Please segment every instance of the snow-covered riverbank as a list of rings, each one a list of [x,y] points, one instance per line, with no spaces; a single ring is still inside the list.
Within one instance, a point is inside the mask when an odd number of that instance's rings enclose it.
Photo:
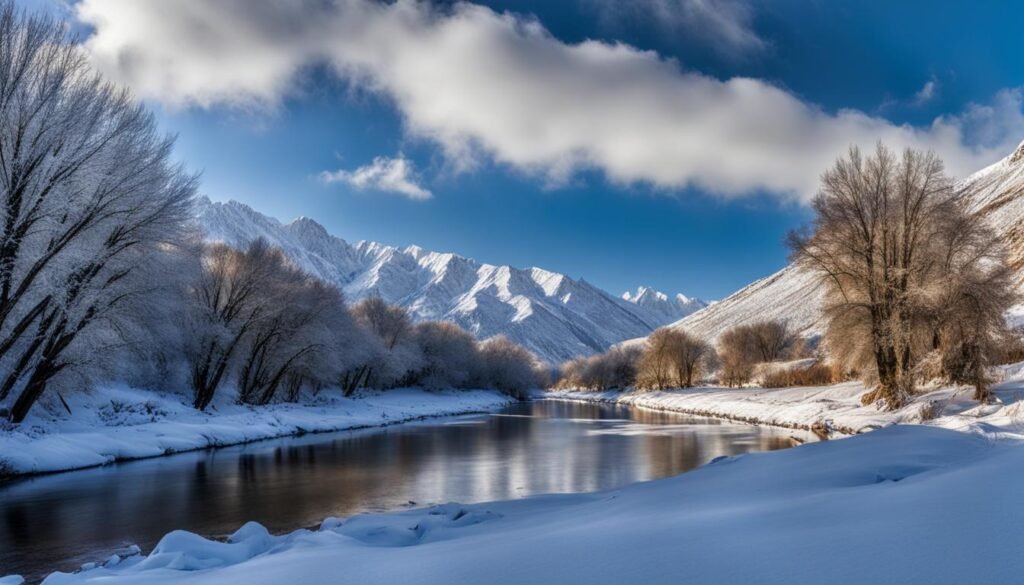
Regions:
[[[493,391],[427,391],[415,389],[400,389],[383,392],[367,392],[353,398],[341,398],[337,392],[323,392],[312,404],[279,404],[261,407],[242,406],[224,399],[206,412],[195,411],[183,396],[119,387],[108,387],[68,397],[70,416],[58,406],[38,410],[23,424],[13,429],[0,429],[0,476],[61,471],[101,465],[119,460],[135,459],[311,432],[323,432],[385,425],[423,418],[492,410],[511,403],[509,396]]]
[[[983,405],[972,399],[973,388],[967,387],[942,387],[920,394],[914,401],[898,411],[891,412],[880,410],[873,405],[862,406],[859,399],[866,391],[861,383],[855,382],[819,387],[763,388],[697,388],[650,392],[620,391],[597,392],[564,390],[545,393],[544,397],[573,400],[607,402],[725,419],[743,422],[807,430],[816,423],[830,421],[836,434],[847,435],[895,424],[922,424],[1007,438],[1024,438],[1024,366],[1017,364],[1001,371],[1002,381],[993,387],[996,403]]]
[[[536,498],[466,506],[453,504],[398,513],[361,515],[347,520],[326,519],[319,530],[272,536],[252,522],[242,528],[225,544],[180,531],[168,534],[148,556],[111,559],[106,565],[76,573],[50,575],[45,585],[98,584],[275,584],[380,583],[458,584],[587,583],[833,583],[1015,583],[1024,572],[1024,561],[1018,553],[1024,543],[1015,506],[1024,487],[1024,447],[976,435],[920,426],[897,426],[843,440],[811,444],[788,450],[731,457],[679,476],[600,493]]]

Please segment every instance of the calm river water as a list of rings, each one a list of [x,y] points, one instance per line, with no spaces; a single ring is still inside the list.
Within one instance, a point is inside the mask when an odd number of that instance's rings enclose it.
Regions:
[[[701,465],[718,456],[791,447],[790,432],[619,406],[541,400],[514,405],[495,414],[436,419],[381,429],[312,435],[125,463],[98,468],[0,483],[0,575],[18,573],[37,580],[46,571],[72,569],[87,561],[97,561],[134,543],[148,551],[166,532],[179,528],[211,536],[227,535],[248,520],[256,520],[277,533],[316,524],[323,518],[453,501],[466,503],[518,498],[541,493],[596,491],[678,474]]]

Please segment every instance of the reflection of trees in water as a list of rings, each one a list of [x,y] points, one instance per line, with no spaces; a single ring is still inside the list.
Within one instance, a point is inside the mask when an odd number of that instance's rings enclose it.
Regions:
[[[508,416],[487,417],[479,425],[457,420],[324,437],[310,437],[126,464],[37,480],[25,497],[11,497],[0,487],[0,509],[6,522],[0,537],[0,565],[6,566],[5,551],[19,550],[19,556],[39,555],[40,563],[52,568],[53,559],[113,549],[133,541],[148,549],[164,534],[175,527],[215,536],[230,533],[247,520],[257,520],[276,532],[314,523],[329,515],[345,516],[371,509],[396,508],[413,499],[420,505],[454,500],[486,501],[546,492],[591,491],[643,479],[674,475],[703,464],[716,455],[789,447],[786,436],[757,429],[713,423],[690,431],[671,428],[662,433],[590,433],[596,429],[615,429],[617,425],[677,425],[695,420],[671,413],[609,405],[543,401],[511,407]]]

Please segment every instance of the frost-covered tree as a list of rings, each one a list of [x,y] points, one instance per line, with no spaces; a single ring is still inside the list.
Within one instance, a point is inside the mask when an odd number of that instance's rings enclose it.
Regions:
[[[211,244],[204,253],[200,277],[194,288],[189,321],[191,342],[188,350],[195,408],[202,410],[208,406],[236,361],[238,355],[261,323],[277,315],[282,303],[281,291],[272,284],[276,273],[281,271],[285,261],[280,251],[273,249],[264,240],[256,240],[243,252],[222,244]]]
[[[261,294],[271,299],[274,306],[255,323],[241,357],[241,366],[238,378],[239,396],[242,401],[255,404],[266,404],[272,401],[285,381],[292,387],[290,394],[295,395],[301,387],[304,379],[315,386],[325,382],[323,375],[316,372],[331,369],[331,359],[340,361],[344,359],[337,337],[349,335],[353,327],[338,289],[309,276],[282,262],[263,284]]]
[[[481,365],[477,374],[478,386],[482,388],[494,388],[518,398],[525,398],[531,388],[536,387],[538,383],[535,369],[536,359],[528,350],[504,337],[499,335],[484,341],[480,346]]]
[[[361,301],[353,307],[353,313],[355,317],[377,335],[383,341],[386,348],[390,350],[395,348],[399,343],[407,339],[412,331],[412,324],[407,312],[402,307],[389,304],[377,296],[372,296]]]
[[[428,321],[419,323],[415,326],[412,334],[422,356],[422,365],[413,375],[412,380],[415,385],[430,388],[466,388],[471,381],[475,369],[480,361],[478,344],[473,336],[454,323],[447,321]]]
[[[403,385],[414,385],[416,372],[423,368],[423,356],[413,336],[414,329],[411,318],[403,307],[389,304],[379,297],[373,296],[360,301],[351,310],[357,323],[376,341],[369,346],[370,354],[365,363],[351,368],[343,375],[342,384],[345,394],[349,395],[360,386],[368,386],[378,388],[391,388]]]
[[[967,198],[944,173],[942,162],[936,155],[907,149],[900,157],[879,144],[874,154],[865,157],[855,147],[823,175],[821,188],[813,203],[816,216],[811,232],[790,236],[795,261],[818,274],[826,286],[827,346],[843,368],[857,371],[876,388],[862,398],[866,402],[882,401],[888,408],[900,408],[913,393],[918,362],[933,350],[961,354],[970,377],[976,378],[986,360],[988,342],[1002,325],[1002,315],[1012,299],[1003,248],[983,219],[971,213]]]
[[[197,179],[171,162],[172,139],[159,134],[153,117],[127,93],[108,84],[90,69],[87,59],[61,23],[47,18],[23,15],[8,2],[0,5],[0,361],[4,373],[0,388],[0,401],[14,395],[10,419],[20,422],[53,380],[80,367],[85,345],[115,343],[129,306],[154,288],[153,268],[184,241]]]

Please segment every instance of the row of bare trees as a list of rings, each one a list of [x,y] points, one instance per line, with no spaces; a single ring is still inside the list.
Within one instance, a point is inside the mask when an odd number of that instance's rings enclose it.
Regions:
[[[600,390],[634,387],[655,390],[680,387],[689,388],[717,373],[717,382],[733,386],[740,386],[750,381],[758,364],[782,361],[804,356],[806,351],[803,342],[789,331],[785,323],[780,321],[765,321],[729,329],[719,338],[717,348],[685,331],[675,328],[661,328],[652,333],[643,345],[615,347],[602,354],[573,360],[562,365],[556,386]]]
[[[11,421],[20,423],[42,396],[88,386],[104,378],[168,387],[191,386],[196,408],[206,408],[229,382],[240,400],[260,405],[326,386],[340,386],[349,394],[364,386],[386,388],[402,384],[457,387],[481,386],[520,394],[535,383],[532,355],[500,337],[481,344],[453,325],[444,323],[412,325],[404,311],[373,298],[349,310],[338,290],[299,271],[278,251],[259,241],[244,250],[200,243],[192,218],[198,179],[172,160],[173,138],[160,134],[153,116],[126,92],[106,82],[92,70],[84,53],[65,25],[48,17],[23,14],[9,1],[0,1],[0,411]]]
[[[496,388],[520,396],[536,384],[534,356],[522,348],[501,337],[481,342],[452,322],[413,322],[405,310],[373,296],[348,309],[339,290],[306,274],[289,264],[283,253],[258,239],[243,251],[221,244],[207,245],[195,282],[188,290],[188,344],[183,356],[190,372],[195,408],[206,409],[226,380],[235,380],[240,401],[262,405],[282,397],[294,401],[302,390],[338,386],[347,397],[361,387]]]

